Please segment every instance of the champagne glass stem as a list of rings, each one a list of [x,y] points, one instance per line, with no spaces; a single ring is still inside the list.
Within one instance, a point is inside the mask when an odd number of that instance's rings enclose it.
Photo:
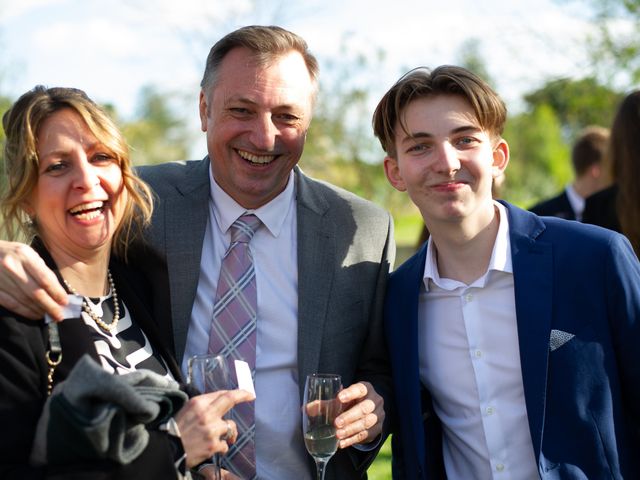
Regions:
[[[317,472],[317,480],[324,480],[325,470],[328,460],[315,459]]]
[[[190,358],[188,362],[188,381],[192,385],[201,393],[230,389],[228,368],[224,356],[206,354],[204,355],[196,355]],[[214,480],[221,480],[221,454],[215,453],[212,459],[212,465],[207,467],[208,471],[213,470],[213,476]]]
[[[213,458],[215,465],[214,480],[221,480],[221,458],[220,454],[216,453],[215,453]]]

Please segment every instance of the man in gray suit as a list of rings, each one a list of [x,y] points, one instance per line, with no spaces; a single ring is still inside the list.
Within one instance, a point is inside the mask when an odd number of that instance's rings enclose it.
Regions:
[[[263,479],[297,479],[313,477],[313,464],[305,451],[301,431],[300,395],[306,374],[317,372],[340,374],[346,387],[339,396],[345,408],[336,421],[340,449],[329,464],[326,478],[361,478],[381,443],[389,383],[387,356],[381,328],[381,312],[387,274],[395,253],[391,218],[387,212],[343,190],[308,177],[296,166],[301,156],[317,90],[318,65],[302,38],[278,27],[245,27],[229,34],[214,45],[208,57],[199,99],[202,130],[206,132],[209,155],[202,160],[140,168],[141,174],[159,197],[143,255],[136,255],[133,261],[142,264],[154,288],[158,323],[184,369],[188,356],[206,352],[221,259],[230,241],[229,226],[243,213],[254,213],[263,223],[251,241],[258,288],[256,383],[256,445],[257,477]],[[0,302],[20,313],[45,309],[55,316],[65,296],[55,280],[40,270],[24,247],[4,245],[0,287]],[[36,297],[37,301],[21,299],[25,290]],[[24,259],[24,265],[12,266]]]

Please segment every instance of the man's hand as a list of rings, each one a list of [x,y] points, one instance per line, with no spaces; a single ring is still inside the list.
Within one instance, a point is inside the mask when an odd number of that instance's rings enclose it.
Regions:
[[[217,468],[212,465],[208,465],[199,469],[198,472],[199,475],[206,480],[215,480],[218,478],[215,469]],[[220,475],[221,480],[243,480],[238,477],[232,473],[221,468]]]
[[[241,478],[226,470],[222,469],[221,470],[221,480],[242,480]]]
[[[370,442],[380,435],[385,417],[385,413],[383,407],[384,401],[369,382],[360,382],[342,390],[337,397],[342,404],[344,412],[336,418],[335,423],[337,428],[336,435],[339,440],[339,448],[345,448],[355,444],[361,444]]]
[[[181,436],[182,443],[187,456],[187,467],[191,468],[218,453],[225,454],[228,450],[229,445],[234,443],[238,435],[236,424],[231,420],[226,420],[222,417],[232,408],[239,403],[255,400],[254,395],[244,390],[229,390],[202,394],[191,398],[182,408],[175,417]]]
[[[22,316],[33,319],[41,319],[46,312],[55,320],[63,320],[62,307],[68,303],[66,292],[55,275],[45,264],[39,255],[31,248],[25,244],[14,242],[0,241],[0,305]]]

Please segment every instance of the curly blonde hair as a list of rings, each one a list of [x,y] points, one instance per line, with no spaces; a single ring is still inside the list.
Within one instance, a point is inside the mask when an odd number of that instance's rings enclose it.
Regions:
[[[39,130],[46,119],[56,112],[65,109],[71,109],[80,115],[93,135],[115,156],[122,173],[123,182],[127,195],[123,216],[115,231],[112,243],[112,252],[125,259],[129,243],[150,223],[153,206],[153,197],[150,189],[135,173],[132,168],[127,144],[118,128],[105,111],[88,97],[84,91],[73,88],[47,88],[43,86],[37,86],[21,96],[3,116],[2,122],[6,137],[4,149],[5,167],[5,180],[0,198],[0,206],[3,222],[2,228],[9,239],[16,239],[23,235],[29,238],[38,232],[23,209],[38,182],[39,160],[37,149],[37,141]]]

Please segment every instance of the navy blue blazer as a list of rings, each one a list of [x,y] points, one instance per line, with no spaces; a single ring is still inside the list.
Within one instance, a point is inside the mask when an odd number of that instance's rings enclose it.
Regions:
[[[609,230],[550,217],[543,218],[505,203],[508,210],[519,345],[526,406],[534,452],[541,479],[565,479],[640,478],[640,326],[640,265],[626,238]],[[416,254],[390,275],[385,305],[385,329],[392,362],[396,412],[393,440],[393,476],[397,479],[444,479],[441,425],[434,412],[429,393],[420,383],[418,359],[418,295],[424,272],[426,243]],[[558,349],[550,350],[550,338],[554,329],[576,335]]]

